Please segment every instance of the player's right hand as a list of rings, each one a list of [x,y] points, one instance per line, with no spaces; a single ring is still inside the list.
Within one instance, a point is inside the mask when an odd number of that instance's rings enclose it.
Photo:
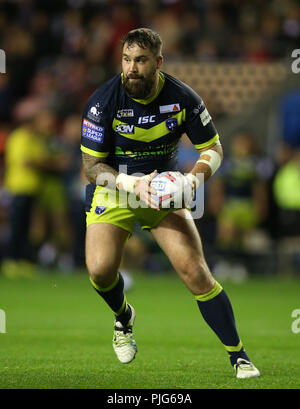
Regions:
[[[153,199],[152,195],[156,195],[157,194],[156,190],[152,187],[150,185],[153,178],[158,174],[158,173],[157,169],[151,173],[142,177],[138,178],[135,183],[134,188],[135,194],[145,203],[151,208],[158,210],[159,210],[158,202],[157,201]]]

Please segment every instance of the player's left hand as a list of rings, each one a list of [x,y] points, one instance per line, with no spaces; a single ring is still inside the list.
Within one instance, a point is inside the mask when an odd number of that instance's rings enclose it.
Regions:
[[[184,176],[183,176],[185,181],[184,184],[184,201],[185,207],[188,207],[192,201],[194,197],[195,193],[196,190],[199,185],[199,181],[198,180],[195,176],[190,173]]]
[[[151,208],[158,210],[159,210],[158,202],[153,199],[152,194],[156,196],[156,190],[152,187],[150,185],[153,178],[158,174],[157,169],[150,174],[144,176],[138,179],[135,184],[134,189],[136,195],[145,203]]]

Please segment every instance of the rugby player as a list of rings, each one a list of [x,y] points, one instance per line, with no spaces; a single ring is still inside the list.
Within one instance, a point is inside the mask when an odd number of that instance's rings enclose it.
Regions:
[[[161,70],[163,61],[161,37],[150,29],[140,28],[129,32],[122,41],[122,72],[99,87],[89,99],[83,112],[81,148],[84,172],[89,182],[86,192],[87,229],[86,238],[86,262],[91,282],[94,288],[110,307],[115,317],[114,326],[113,347],[118,358],[123,363],[130,363],[135,357],[137,349],[133,334],[133,326],[136,314],[133,306],[127,303],[122,275],[118,271],[125,242],[132,234],[134,222],[138,222],[142,229],[148,229],[167,256],[183,282],[194,296],[203,318],[220,339],[228,353],[231,365],[235,368],[237,378],[259,377],[259,371],[251,362],[238,335],[231,303],[225,291],[212,275],[206,263],[199,235],[192,218],[187,216],[187,202],[182,209],[160,209],[150,193],[156,193],[149,183],[157,173],[177,170],[177,155],[178,143],[183,133],[187,135],[199,153],[199,158],[186,177],[188,182],[187,195],[191,197],[202,180],[206,181],[220,166],[222,159],[222,149],[216,129],[203,101],[190,87]],[[130,202],[123,203],[124,195],[126,199],[133,194],[144,206],[130,206]],[[109,192],[115,190],[115,201],[109,198]]]

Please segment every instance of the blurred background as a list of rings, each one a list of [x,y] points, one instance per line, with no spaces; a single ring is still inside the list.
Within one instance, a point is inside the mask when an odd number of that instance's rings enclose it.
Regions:
[[[137,0],[125,1],[103,0],[1,0],[0,5],[0,47],[6,53],[6,73],[0,74],[0,252],[1,274],[9,278],[30,277],[41,271],[59,271],[65,275],[84,270],[84,245],[85,231],[84,190],[87,183],[81,170],[80,129],[82,111],[87,100],[97,87],[120,71],[121,38],[130,30],[139,27],[149,27],[159,32],[164,44],[163,52],[165,60],[163,70],[185,82],[197,91],[204,100],[219,132],[226,157],[221,167],[205,187],[205,212],[203,217],[195,221],[201,235],[208,263],[216,276],[239,281],[250,275],[300,275],[300,74],[292,71],[292,51],[300,48],[300,1],[262,0]],[[139,270],[152,275],[171,270],[169,262],[154,243],[150,234],[137,229],[136,234],[128,241],[121,269],[130,273]],[[198,155],[187,138],[183,135],[179,159],[180,170],[189,171]]]

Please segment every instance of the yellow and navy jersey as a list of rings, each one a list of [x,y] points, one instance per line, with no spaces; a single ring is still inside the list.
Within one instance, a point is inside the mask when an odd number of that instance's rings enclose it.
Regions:
[[[197,150],[210,145],[219,138],[215,127],[202,99],[186,84],[163,72],[159,72],[159,83],[155,94],[147,100],[132,99],[125,93],[122,83],[122,74],[117,75],[97,89],[87,102],[83,113],[82,124],[81,150],[89,155],[106,159],[105,161],[116,170],[127,174],[140,173],[147,174],[156,169],[160,172],[168,170],[177,170],[177,157],[178,143],[182,134],[185,132]]]

